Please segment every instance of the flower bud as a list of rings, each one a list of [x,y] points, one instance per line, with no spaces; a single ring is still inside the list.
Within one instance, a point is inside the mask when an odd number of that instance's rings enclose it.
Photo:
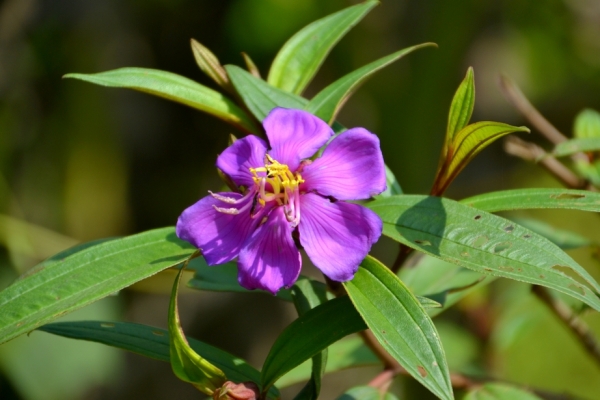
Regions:
[[[223,386],[215,391],[213,395],[213,400],[255,400],[259,398],[259,389],[257,385],[253,382],[244,382],[237,384],[231,381],[228,381],[223,384]]]

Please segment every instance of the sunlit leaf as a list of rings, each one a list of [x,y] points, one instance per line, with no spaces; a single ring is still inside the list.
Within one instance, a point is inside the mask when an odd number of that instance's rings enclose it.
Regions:
[[[469,66],[466,76],[459,86],[454,96],[450,108],[446,136],[446,143],[449,144],[453,142],[454,136],[468,124],[471,118],[475,102],[475,88],[473,68]]]
[[[404,56],[418,49],[431,46],[438,46],[433,43],[425,43],[401,50],[368,64],[346,75],[332,83],[312,98],[305,108],[308,111],[330,124],[334,122],[337,115],[343,105],[350,96],[356,89],[376,72],[385,67],[398,60]]]
[[[559,229],[543,221],[531,218],[510,218],[511,220],[528,229],[546,238],[564,250],[572,249],[589,246],[595,244],[591,240],[587,238],[569,230]]]
[[[569,156],[579,152],[595,152],[600,151],[600,134],[596,137],[590,137],[578,138],[565,141],[560,143],[556,145],[552,153],[554,156],[559,157]]]
[[[268,83],[285,91],[300,94],[312,79],[330,51],[341,38],[369,12],[379,1],[369,0],[363,3],[342,10],[313,22],[308,25],[292,36],[283,46],[275,57],[267,79]]]
[[[399,400],[396,396],[390,393],[386,393],[384,394],[380,393],[379,389],[369,386],[358,386],[350,389],[335,400]]]
[[[308,102],[308,100],[270,85],[264,81],[256,77],[239,67],[234,65],[226,65],[225,68],[234,86],[248,108],[259,121],[262,121],[269,113],[274,108],[278,106],[288,108],[302,109]]]
[[[399,271],[398,276],[402,281],[411,291],[417,295],[427,296],[442,303],[442,307],[432,308],[427,308],[421,303],[427,310],[430,316],[434,316],[447,309],[474,290],[495,280],[490,276],[483,276],[479,273],[421,253],[414,256],[418,258],[413,265],[403,268]]]
[[[184,104],[215,116],[247,132],[254,133],[260,132],[253,121],[243,110],[230,100],[218,92],[180,75],[164,71],[142,68],[123,68],[94,74],[85,74],[73,73],[63,76],[67,78],[73,78],[108,87],[128,88],[158,96],[170,100]]]
[[[529,132],[529,129],[525,127],[517,127],[502,123],[486,121],[482,121],[468,125],[455,134],[451,142],[448,146],[445,158],[441,164],[435,179],[434,186],[431,193],[435,195],[441,195],[455,178],[462,170],[477,154],[494,141],[508,134],[515,132]]]
[[[305,278],[298,280],[294,285],[291,290],[293,301],[299,316],[303,315],[310,310],[328,301],[326,287],[323,283]],[[310,379],[300,392],[296,395],[295,399],[300,400],[316,400],[320,394],[322,376],[324,375],[327,362],[328,353],[326,348],[312,358],[312,366]]]
[[[596,293],[600,292],[600,285],[578,264],[570,257],[547,239],[511,221],[448,199],[426,196],[404,195],[379,199],[367,205],[382,218],[384,225],[384,234],[397,241],[430,255],[484,274],[499,276],[553,288],[586,303],[596,310],[600,310],[600,300]]]
[[[209,77],[222,88],[229,90],[231,89],[231,87],[227,73],[215,55],[210,50],[194,39],[191,39],[191,47],[196,62],[199,68]]]
[[[212,395],[215,390],[219,388],[228,380],[223,371],[198,354],[189,344],[182,329],[179,318],[177,297],[179,284],[183,270],[183,267],[179,272],[175,280],[170,300],[168,319],[168,323],[170,350],[170,360],[172,369],[175,375],[180,379],[191,384],[203,393]]]
[[[366,256],[353,280],[343,283],[354,305],[381,345],[417,380],[441,399],[454,399],[447,364],[442,346],[433,322],[415,297],[392,271],[370,256]]]
[[[368,348],[360,337],[353,336],[345,338],[336,342],[328,347],[328,361],[326,367],[325,373],[330,373],[353,367],[376,365],[382,363],[373,352]],[[286,387],[296,383],[304,381],[310,378],[312,369],[310,361],[306,361],[287,373],[276,381],[276,387],[281,388]]]
[[[505,384],[497,383],[488,383],[469,391],[462,400],[541,400],[541,398],[526,390]]]
[[[463,204],[489,212],[528,209],[570,209],[594,212],[600,212],[600,193],[588,191],[580,190],[556,188],[527,188],[525,189],[516,189],[492,192],[474,196],[461,200]]]
[[[590,109],[583,109],[577,116],[574,123],[574,136],[581,139],[588,138],[596,138],[600,137],[600,113],[594,110]]]
[[[289,325],[281,334],[273,345],[266,359],[261,372],[261,379],[263,391],[267,389],[282,376],[286,373],[347,335],[366,329],[366,325],[346,295],[327,302],[307,312]]]
[[[81,251],[70,254],[69,251],[59,254],[44,262],[42,267],[36,268],[35,272],[17,281],[7,288],[0,292],[0,344],[19,335],[30,331],[41,325],[120,290],[134,283],[182,262],[195,251],[193,247],[177,238],[173,228],[162,228],[119,239],[110,240],[90,247],[81,246]]]

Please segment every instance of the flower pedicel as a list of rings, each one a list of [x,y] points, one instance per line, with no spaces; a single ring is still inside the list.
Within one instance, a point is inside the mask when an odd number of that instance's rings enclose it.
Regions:
[[[381,219],[372,211],[360,205],[343,201],[367,199],[384,191],[386,187],[385,168],[377,136],[362,128],[350,129],[335,137],[333,131],[325,122],[302,110],[276,108],[262,121],[271,147],[254,135],[237,140],[218,157],[216,166],[243,189],[241,193],[227,192],[210,194],[185,210],[178,219],[176,230],[178,236],[201,249],[208,265],[222,264],[238,257],[238,281],[246,289],[262,289],[275,293],[283,287],[288,288],[295,283],[301,268],[301,257],[293,237],[298,232],[300,244],[316,267],[333,281],[346,281],[352,279],[360,263],[383,232]],[[313,160],[309,159],[333,137],[321,156]]]

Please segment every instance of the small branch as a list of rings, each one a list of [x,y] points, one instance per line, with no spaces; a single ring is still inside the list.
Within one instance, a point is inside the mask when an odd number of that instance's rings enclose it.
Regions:
[[[533,143],[525,141],[515,136],[511,136],[506,139],[504,143],[504,148],[507,153],[520,158],[538,163],[559,180],[567,187],[577,189],[595,190],[589,185],[576,175],[556,158],[547,153],[539,146]]]
[[[546,138],[555,145],[569,139],[555,128],[529,101],[514,82],[504,75],[500,75],[500,86],[503,93],[509,102]]]
[[[392,272],[397,273],[409,256],[412,253],[413,249],[401,243],[399,245],[399,252],[396,259],[393,264],[391,268]]]
[[[570,307],[559,299],[554,297],[547,288],[535,285],[532,288],[533,293],[543,302],[566,327],[568,327],[575,336],[580,344],[584,347],[589,355],[593,358],[596,363],[600,366],[600,347],[594,335],[590,330],[586,323],[582,320],[572,311]]]

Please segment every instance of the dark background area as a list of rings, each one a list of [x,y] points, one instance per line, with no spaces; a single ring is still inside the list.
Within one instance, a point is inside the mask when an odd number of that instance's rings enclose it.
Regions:
[[[295,31],[314,20],[357,2],[345,0],[143,0],[4,0],[0,5],[0,282],[2,288],[37,262],[79,241],[122,235],[174,224],[181,210],[221,184],[213,167],[217,156],[225,147],[233,128],[212,117],[173,102],[122,89],[110,89],[60,77],[69,72],[94,73],[131,65],[174,72],[215,88],[214,84],[197,68],[189,44],[192,37],[211,49],[224,64],[244,65],[240,52],[248,52],[265,77],[277,50]],[[343,74],[399,49],[423,42],[437,42],[439,49],[423,49],[384,69],[356,92],[338,118],[347,127],[363,126],[380,136],[385,159],[407,193],[427,193],[432,182],[444,134],[450,100],[469,66],[475,67],[477,100],[473,121],[492,120],[518,125],[526,124],[502,96],[497,84],[499,72],[512,77],[537,107],[565,134],[570,135],[574,116],[585,107],[600,109],[600,2],[593,0],[422,0],[385,0],[346,36],[333,51],[304,95],[309,98]],[[198,398],[198,392],[175,379],[168,365],[87,343],[76,343],[39,332],[0,346],[0,399],[153,399]],[[290,305],[265,296],[191,292],[182,296],[185,333],[244,357],[259,368],[277,334],[295,317]],[[512,187],[557,185],[534,168],[505,154],[500,143],[495,143],[468,166],[447,194],[453,198]],[[169,289],[173,276],[165,273],[149,282],[102,301],[73,315],[85,319],[115,319],[165,326]],[[499,375],[541,385],[534,372],[521,371],[509,352],[527,344],[501,342],[502,346],[478,342],[460,320],[462,311],[447,317],[446,323],[461,331],[475,349],[470,361]],[[369,382],[377,369],[333,376],[325,399],[353,384]],[[578,375],[583,381],[551,381],[548,385],[585,385],[599,376],[593,369]],[[463,305],[465,309],[489,300],[487,291]],[[383,242],[377,250],[382,253],[393,247]],[[578,216],[571,224],[586,223]],[[582,393],[595,393],[593,385]]]

